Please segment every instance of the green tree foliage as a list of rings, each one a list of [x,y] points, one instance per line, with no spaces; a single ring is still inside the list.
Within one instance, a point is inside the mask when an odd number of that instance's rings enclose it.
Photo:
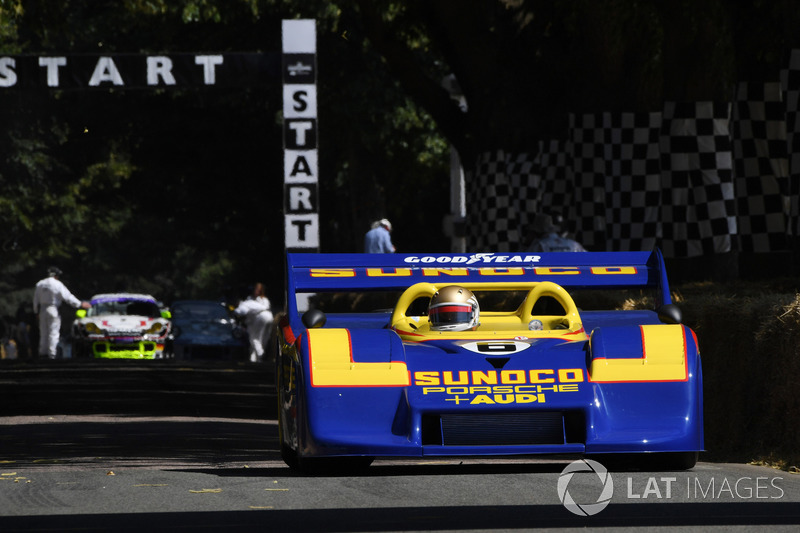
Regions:
[[[3,157],[0,161],[0,293],[5,295],[0,314],[11,314],[18,303],[29,299],[32,287],[50,263],[63,267],[69,287],[82,298],[102,291],[131,290],[151,292],[159,298],[240,297],[255,280],[265,280],[271,288],[270,296],[280,307],[283,276],[283,170],[280,85],[277,79],[273,85],[209,90],[121,90],[4,92],[0,107],[4,128],[0,135]],[[282,1],[75,1],[60,3],[37,1],[0,2],[0,54],[280,51],[282,18],[317,18],[319,68],[322,244],[325,251],[359,251],[371,219],[387,216],[397,224],[396,242],[403,249],[443,249],[439,219],[448,194],[448,145],[436,131],[434,121],[399,88],[378,54],[349,38],[360,31],[342,20],[358,20],[329,2],[307,3],[301,8]],[[431,220],[430,212],[438,212],[432,231],[423,226]]]
[[[440,130],[458,148],[464,161],[473,161],[475,154],[490,150],[530,151],[540,139],[565,138],[568,113],[615,111],[660,111],[664,101],[729,101],[734,82],[753,79],[777,81],[780,70],[786,66],[789,51],[800,45],[796,29],[800,14],[792,0],[569,0],[430,0],[399,3],[388,0],[358,0],[358,9],[364,22],[366,36],[382,54],[407,92],[434,117]],[[440,83],[442,72],[454,73],[468,102],[468,111],[462,114],[443,92]],[[420,57],[443,60],[431,62]]]
[[[448,251],[440,223],[449,206],[449,145],[456,146],[467,166],[483,150],[534,151],[538,140],[565,137],[568,113],[608,111],[659,111],[664,100],[725,100],[737,80],[774,78],[798,40],[799,11],[792,0],[383,0],[69,0],[0,0],[0,54],[37,54],[280,51],[282,18],[316,18],[319,77],[321,243],[324,251],[359,251],[371,220],[386,216],[395,223],[394,239],[400,251]],[[283,262],[281,90],[275,86],[228,89],[140,91],[124,90],[2,92],[0,144],[0,289],[5,313],[28,294],[48,263],[57,263],[69,273],[70,286],[83,296],[106,290],[147,290],[162,298],[235,295],[258,278],[273,286],[272,298],[280,300]],[[464,109],[443,86],[443,79],[454,74],[467,105]]]

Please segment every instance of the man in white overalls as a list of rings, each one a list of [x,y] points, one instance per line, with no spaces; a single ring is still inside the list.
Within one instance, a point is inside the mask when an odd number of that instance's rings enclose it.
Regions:
[[[58,307],[65,301],[75,308],[81,307],[87,309],[91,306],[88,302],[82,301],[75,297],[58,278],[63,273],[56,267],[49,267],[48,272],[48,277],[41,280],[36,285],[33,301],[33,307],[34,313],[38,314],[39,320],[40,339],[38,353],[40,357],[56,358],[58,342],[60,337],[61,321]]]
[[[250,347],[250,362],[258,362],[262,361],[264,354],[264,343],[268,336],[274,319],[271,309],[270,303],[265,293],[265,286],[261,283],[256,283],[254,287],[253,294],[245,300],[241,301],[234,313],[243,319],[249,337]]]

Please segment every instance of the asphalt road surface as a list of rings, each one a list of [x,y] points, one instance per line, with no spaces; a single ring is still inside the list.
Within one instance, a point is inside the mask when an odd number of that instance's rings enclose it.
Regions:
[[[56,361],[48,363],[16,363],[0,360],[0,532],[31,531],[515,531],[539,528],[566,531],[601,527],[608,531],[645,528],[654,530],[797,531],[800,524],[800,475],[749,465],[701,463],[691,472],[589,471],[585,462],[572,474],[566,472],[576,457],[431,460],[378,460],[361,476],[306,477],[290,471],[279,458],[276,420],[269,365],[193,365],[159,361],[133,362]]]

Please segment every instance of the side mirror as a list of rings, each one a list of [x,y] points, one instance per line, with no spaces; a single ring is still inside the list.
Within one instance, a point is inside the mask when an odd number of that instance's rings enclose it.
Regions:
[[[87,314],[87,310],[85,309],[78,309],[76,312],[76,318],[85,318]]]
[[[171,319],[172,317],[171,312],[167,310],[161,310],[160,315],[163,318],[167,319]]]
[[[320,328],[324,326],[327,320],[326,315],[321,310],[315,309],[311,309],[303,314],[302,319],[303,324],[309,329]]]
[[[658,316],[661,321],[666,324],[680,324],[682,321],[682,314],[678,306],[674,304],[667,304],[662,306],[657,310]]]

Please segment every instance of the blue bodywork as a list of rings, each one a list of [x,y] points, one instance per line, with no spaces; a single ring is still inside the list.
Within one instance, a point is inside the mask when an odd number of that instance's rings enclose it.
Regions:
[[[703,446],[703,412],[701,362],[696,337],[674,312],[661,253],[655,252],[512,254],[287,254],[287,311],[278,324],[277,382],[282,452],[287,463],[295,467],[306,459],[325,457],[402,457],[554,454],[649,454],[673,458],[675,468],[691,468]],[[527,332],[528,316],[523,316],[520,327],[504,324],[519,317],[481,313],[487,322],[474,332],[444,335],[425,329],[425,317],[407,317],[395,308],[366,313],[307,313],[301,311],[309,295],[331,292],[402,291],[427,283],[463,285],[488,290],[517,289],[556,284],[565,294],[585,289],[653,289],[654,310],[606,310],[578,311],[565,328],[542,332]]]

